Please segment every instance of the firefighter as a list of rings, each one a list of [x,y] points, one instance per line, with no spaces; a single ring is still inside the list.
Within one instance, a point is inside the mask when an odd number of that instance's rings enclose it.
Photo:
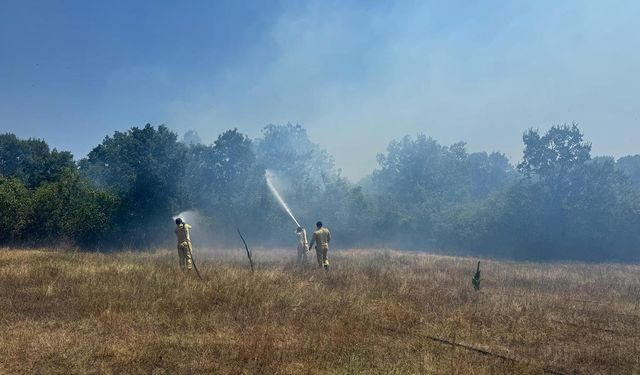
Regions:
[[[179,264],[181,269],[192,270],[192,247],[190,237],[190,232],[191,226],[183,221],[181,218],[176,218],[175,223],[176,223],[176,227],[175,231],[177,239],[177,246],[179,258]]]
[[[327,255],[331,238],[330,232],[327,228],[323,227],[323,223],[319,221],[316,224],[317,229],[314,231],[311,242],[309,246],[310,251],[315,243],[315,246],[318,264],[319,268],[324,267],[325,271],[328,271],[329,263]]]
[[[298,239],[297,252],[298,255],[297,260],[299,264],[305,264],[307,261],[308,243],[306,230],[299,226],[296,230],[296,234]]]

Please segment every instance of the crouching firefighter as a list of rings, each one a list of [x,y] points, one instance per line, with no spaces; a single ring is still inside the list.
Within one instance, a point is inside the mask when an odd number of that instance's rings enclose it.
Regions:
[[[303,264],[307,262],[308,242],[306,230],[299,226],[296,230],[296,234],[298,239],[297,252],[298,255],[297,260],[298,264]]]
[[[328,271],[329,263],[327,253],[328,253],[329,245],[331,239],[331,235],[329,230],[323,226],[322,222],[318,221],[316,224],[317,229],[314,231],[311,242],[309,246],[310,251],[314,244],[315,243],[316,254],[319,268],[325,267],[323,268]]]
[[[180,217],[175,220],[176,226],[175,232],[177,239],[177,246],[179,258],[179,264],[182,269],[191,270],[193,262],[192,257],[192,247],[190,237],[190,232],[191,226],[183,221]]]

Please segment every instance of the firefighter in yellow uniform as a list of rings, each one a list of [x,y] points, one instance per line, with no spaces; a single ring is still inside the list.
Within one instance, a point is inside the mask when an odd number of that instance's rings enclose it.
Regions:
[[[299,264],[304,264],[307,262],[308,242],[306,230],[301,227],[297,227],[296,234],[298,238],[298,247],[297,245],[298,255],[297,260]]]
[[[183,221],[181,218],[177,218],[175,222],[177,226],[175,230],[176,235],[177,239],[177,246],[179,258],[179,262],[181,269],[192,270],[192,247],[190,237],[190,232],[191,226]]]
[[[329,248],[329,244],[331,240],[331,235],[329,230],[323,226],[322,222],[316,222],[317,229],[314,231],[311,242],[309,246],[310,251],[315,243],[315,246],[318,264],[321,269],[322,266],[326,270],[328,270],[329,264],[327,253]]]

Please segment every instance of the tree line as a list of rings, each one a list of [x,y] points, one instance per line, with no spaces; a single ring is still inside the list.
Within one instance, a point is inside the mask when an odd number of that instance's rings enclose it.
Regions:
[[[181,211],[198,211],[198,226],[193,230],[202,245],[237,246],[236,228],[242,228],[255,246],[290,246],[295,240],[291,221],[271,195],[265,183],[265,170],[272,170],[277,177],[276,183],[297,217],[309,226],[320,218],[330,227],[339,246],[380,247],[441,251],[516,259],[546,260],[563,259],[598,261],[640,261],[640,154],[617,159],[591,156],[591,147],[577,125],[555,125],[544,133],[532,128],[523,134],[524,150],[521,162],[514,167],[503,153],[468,152],[463,142],[447,146],[423,134],[391,141],[386,150],[378,155],[378,167],[356,184],[346,179],[327,152],[309,139],[302,125],[267,125],[255,140],[235,129],[225,131],[211,144],[203,144],[195,132],[188,132],[182,139],[166,127],[148,125],[110,134],[83,159],[75,161],[70,152],[52,150],[43,139],[20,139],[12,134],[0,134],[0,244],[6,246],[46,246],[63,244],[89,250],[145,249],[172,244],[172,218]]]

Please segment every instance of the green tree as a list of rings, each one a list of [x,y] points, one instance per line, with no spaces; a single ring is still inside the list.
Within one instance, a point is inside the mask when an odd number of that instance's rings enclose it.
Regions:
[[[470,179],[471,194],[474,199],[482,199],[486,198],[491,194],[503,190],[518,179],[518,174],[504,154],[496,152],[489,154],[485,152],[477,152],[468,155],[468,160]]]
[[[260,196],[264,183],[264,169],[257,165],[251,139],[234,129],[226,131],[220,135],[213,145],[193,145],[189,148],[187,174],[185,178],[189,187],[188,191],[193,207],[209,218],[205,225],[210,226],[211,231],[216,231],[216,238],[210,239],[219,243],[237,241],[236,226],[255,226]]]
[[[483,248],[493,248],[499,253],[512,257],[533,259],[632,260],[640,258],[634,251],[640,242],[638,231],[640,223],[640,195],[632,189],[627,177],[617,170],[611,158],[590,158],[590,144],[583,141],[583,137],[577,125],[551,128],[542,138],[535,130],[525,133],[525,155],[519,167],[528,178],[514,185],[503,194],[489,201],[487,206],[478,211],[478,216],[485,218],[485,230],[478,230],[477,244]]]
[[[287,125],[268,125],[262,131],[263,137],[257,141],[257,156],[259,161],[265,168],[277,171],[280,175],[291,179],[296,184],[314,185],[320,187],[324,185],[325,179],[336,174],[333,160],[329,154],[318,145],[309,140],[306,130],[300,125],[285,124]]]
[[[0,174],[7,177],[14,177],[24,182],[27,187],[32,188],[37,186],[44,182],[48,182],[55,181],[60,175],[65,168],[74,168],[73,155],[68,152],[60,152],[55,149],[51,150],[45,141],[37,139],[20,140],[13,134],[0,134]]]
[[[186,146],[177,140],[177,135],[164,126],[154,127],[149,124],[142,128],[134,127],[125,132],[115,132],[113,136],[107,136],[102,143],[93,149],[86,158],[79,163],[82,174],[90,179],[96,186],[104,188],[116,195],[120,201],[120,209],[116,220],[121,229],[118,239],[124,245],[138,248],[154,246],[170,238],[171,219],[178,207],[187,205],[185,173],[188,165]]]
[[[389,145],[385,154],[378,154],[379,169],[374,174],[374,181],[379,191],[392,194],[402,203],[409,206],[426,201],[459,202],[469,199],[469,178],[465,163],[467,156],[464,143],[457,143],[449,147],[443,146],[433,139],[420,134],[415,140],[408,136],[404,137],[401,141],[392,141]]]
[[[537,130],[529,129],[523,136],[525,147],[523,159],[518,166],[519,171],[529,178],[536,177],[543,179],[555,187],[557,187],[566,182],[572,171],[581,166],[590,159],[591,144],[583,140],[583,134],[575,123],[570,126],[566,125],[553,126],[545,135],[541,136]]]
[[[546,225],[546,233],[540,233],[541,238],[550,238],[557,242],[563,243],[567,236],[566,232],[569,218],[566,207],[569,198],[575,189],[576,178],[583,172],[585,163],[590,160],[591,144],[583,140],[583,134],[575,123],[570,126],[566,125],[557,125],[552,127],[542,137],[537,130],[530,129],[524,134],[523,139],[525,146],[523,158],[518,168],[526,178],[539,183],[546,198],[538,203],[540,207],[544,207],[542,220]],[[548,250],[557,246],[545,245]]]
[[[17,243],[26,237],[25,228],[28,222],[32,207],[32,200],[31,193],[21,180],[0,176],[0,244]]]
[[[111,241],[117,227],[116,217],[118,202],[115,196],[107,192],[93,189],[74,169],[66,169],[57,180],[43,184],[33,191],[33,206],[29,220],[27,232],[29,236],[28,242],[35,243],[54,243],[62,241],[89,248],[97,248],[112,247]]]
[[[631,156],[626,156],[619,159],[616,163],[617,168],[625,173],[636,187],[640,188],[640,155],[633,155]]]
[[[256,165],[256,157],[254,153],[251,140],[245,135],[235,129],[226,131],[219,136],[212,146],[194,145],[190,150],[190,161],[192,166],[189,170],[193,187],[198,193],[198,201],[203,204],[223,204],[227,207],[244,202],[245,197],[245,184]]]
[[[374,197],[374,213],[377,230],[385,238],[397,238],[401,241],[396,245],[414,245],[418,244],[422,247],[432,247],[437,245],[440,235],[447,224],[444,220],[445,215],[457,205],[464,204],[470,200],[470,177],[468,171],[467,156],[464,143],[457,143],[449,147],[440,145],[436,140],[420,135],[414,139],[408,136],[399,141],[391,141],[385,154],[378,155],[379,168],[375,171],[372,178]]]
[[[263,137],[257,140],[257,160],[259,165],[274,172],[275,184],[303,226],[311,229],[317,220],[321,220],[332,229],[336,238],[346,239],[342,236],[340,225],[346,221],[340,219],[339,207],[343,207],[353,188],[341,175],[340,171],[335,169],[333,160],[327,152],[309,139],[306,130],[300,125],[285,124],[287,125],[267,125],[262,132]],[[270,225],[267,231],[273,237],[292,238],[294,225],[275,200],[263,189],[260,212],[268,219],[264,221]],[[261,186],[266,187],[263,178]]]

